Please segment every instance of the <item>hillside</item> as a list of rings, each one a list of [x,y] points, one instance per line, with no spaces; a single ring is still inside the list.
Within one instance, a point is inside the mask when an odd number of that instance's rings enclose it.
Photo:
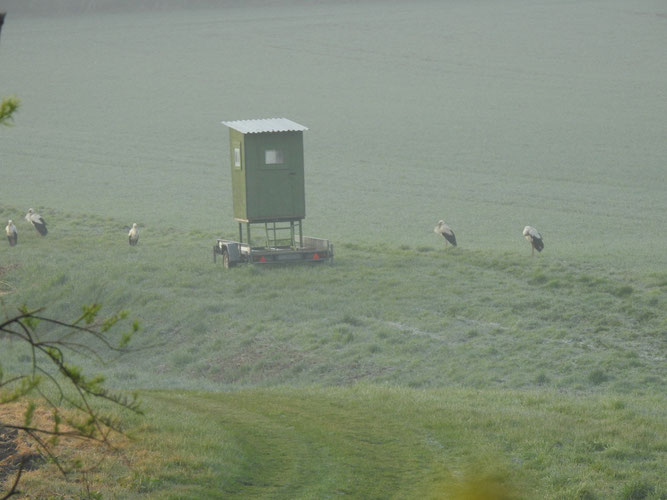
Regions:
[[[74,358],[92,373],[105,373],[110,387],[141,392],[148,419],[134,419],[128,428],[138,441],[125,451],[130,461],[103,467],[89,479],[95,487],[114,495],[159,498],[226,496],[230,498],[307,498],[335,492],[359,497],[380,496],[447,498],[483,487],[506,492],[513,498],[530,498],[535,491],[545,498],[589,494],[587,498],[626,497],[651,491],[657,499],[666,488],[659,471],[665,467],[665,413],[667,276],[662,272],[631,274],[591,263],[568,262],[545,253],[533,258],[524,240],[514,253],[445,247],[434,233],[428,246],[338,244],[334,263],[286,267],[240,267],[228,271],[212,262],[211,241],[203,231],[141,228],[140,245],[130,248],[122,222],[111,218],[80,217],[46,208],[51,214],[49,235],[43,239],[22,220],[19,246],[5,252],[2,305],[8,313],[23,303],[46,306],[48,315],[64,318],[77,316],[81,303],[102,302],[107,312],[127,307],[143,326],[133,345],[137,351],[101,366],[95,359]],[[27,484],[36,491],[77,493],[76,483],[43,481],[55,473],[46,469],[27,474]],[[1,357],[5,373],[24,368],[29,356],[18,343],[4,343]],[[0,207],[0,217],[16,217],[17,208]]]
[[[29,6],[9,11],[2,38],[2,95],[17,94],[23,102],[17,126],[0,133],[4,182],[12,191],[2,202],[25,210],[37,204],[67,213],[121,219],[125,225],[136,221],[154,229],[201,230],[209,237],[236,230],[231,214],[228,131],[220,121],[284,116],[310,128],[305,134],[307,232],[341,242],[417,246],[428,244],[432,226],[443,218],[456,230],[464,247],[492,251],[515,251],[518,233],[528,223],[542,232],[552,255],[644,271],[667,267],[666,247],[667,207],[664,170],[667,67],[663,10],[648,0],[628,9],[625,1],[562,4],[550,2],[451,2],[339,1],[225,2],[213,9],[158,8],[129,10],[125,1],[61,0],[51,7],[55,11],[87,4],[79,13],[52,17],[32,15]]]
[[[47,307],[48,313],[60,318],[77,316],[81,303],[101,302],[107,310],[128,309],[144,324],[138,344],[155,347],[118,361],[106,370],[112,384],[119,387],[188,388],[288,384],[340,385],[358,381],[397,384],[418,388],[448,386],[512,389],[546,387],[575,391],[652,393],[667,382],[664,359],[667,325],[667,274],[658,272],[646,277],[560,259],[547,252],[531,259],[528,244],[517,234],[520,245],[515,253],[471,250],[462,246],[445,250],[442,240],[432,233],[432,244],[417,248],[339,243],[334,264],[275,268],[244,267],[228,270],[212,263],[212,240],[201,232],[146,228],[137,247],[128,247],[121,221],[90,218],[80,219],[56,212],[51,217],[50,235],[43,239],[23,221],[19,245],[5,255],[10,272],[2,278],[14,291],[3,299],[9,312],[22,304]],[[9,217],[6,207],[0,216]]]

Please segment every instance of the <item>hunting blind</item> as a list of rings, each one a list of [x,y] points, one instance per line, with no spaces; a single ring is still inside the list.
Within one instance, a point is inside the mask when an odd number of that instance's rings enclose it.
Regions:
[[[239,241],[218,238],[213,248],[214,263],[219,255],[225,268],[230,268],[242,263],[263,264],[308,262],[317,263],[333,261],[333,244],[327,239],[303,236],[302,221],[305,217],[303,133],[307,128],[285,118],[222,121],[230,130],[230,152],[234,219],[239,223]],[[251,226],[261,226],[264,233],[255,231],[251,234]]]
[[[301,222],[305,217],[303,133],[308,128],[285,118],[263,119],[230,121],[221,122],[229,128],[231,173],[234,218],[239,224],[240,237],[243,241],[243,223],[247,229],[247,240],[250,244],[250,224],[260,223],[264,225],[267,246],[277,246],[289,239],[289,246],[296,246],[294,231],[298,231],[298,246],[303,244]],[[289,237],[284,233],[290,231]],[[283,234],[279,238],[278,231]]]

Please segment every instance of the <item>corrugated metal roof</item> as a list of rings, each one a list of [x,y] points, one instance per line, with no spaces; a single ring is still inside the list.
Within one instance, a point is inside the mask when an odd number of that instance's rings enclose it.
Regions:
[[[285,118],[269,118],[267,119],[256,119],[229,121],[223,121],[221,123],[244,134],[253,133],[276,132],[299,131],[303,131],[308,130],[307,127]]]

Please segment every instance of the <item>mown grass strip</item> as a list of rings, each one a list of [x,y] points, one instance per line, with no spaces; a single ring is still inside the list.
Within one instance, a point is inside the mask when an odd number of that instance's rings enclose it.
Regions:
[[[343,495],[359,498],[462,498],[455,495],[490,482],[513,498],[570,498],[588,493],[588,498],[620,498],[637,483],[658,495],[667,491],[662,472],[667,464],[667,450],[664,400],[656,397],[612,399],[606,397],[582,398],[551,393],[441,389],[429,391],[361,385],[344,388],[325,388],[250,390],[223,394],[155,392],[143,394],[151,417],[137,427],[138,445],[150,449],[152,458],[127,486],[132,489],[150,485],[144,492],[154,498],[205,497],[218,494],[228,498],[322,498]]]

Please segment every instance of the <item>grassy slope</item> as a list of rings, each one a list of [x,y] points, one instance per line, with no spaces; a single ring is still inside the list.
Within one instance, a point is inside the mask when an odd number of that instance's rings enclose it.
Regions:
[[[667,491],[664,475],[667,447],[663,400],[655,397],[611,396],[576,397],[552,392],[449,389],[421,390],[363,385],[340,388],[293,388],[255,389],[229,393],[147,392],[143,397],[152,414],[134,430],[140,437],[136,454],[127,448],[128,465],[107,463],[103,471],[89,475],[93,487],[124,498],[323,498],[342,496],[357,498],[596,498],[663,498]],[[76,485],[51,482],[51,492],[78,491]],[[29,484],[40,484],[33,474]]]
[[[665,492],[660,472],[665,467],[665,349],[667,278],[664,273],[634,275],[543,255],[531,260],[526,244],[515,254],[444,248],[435,234],[433,246],[393,248],[341,243],[333,265],[274,268],[241,267],[230,271],[212,263],[205,233],[145,229],[137,248],[129,248],[121,222],[110,218],[79,218],[56,211],[46,240],[22,225],[20,246],[4,253],[11,270],[2,277],[14,290],[3,298],[7,310],[24,302],[43,304],[56,316],[76,315],[77,304],[96,299],[111,308],[130,306],[145,325],[136,345],[159,345],[103,367],[113,387],[249,389],[222,394],[144,392],[149,419],[138,423],[140,458],[132,471],[108,468],[98,487],[113,492],[161,497],[208,496],[223,490],[231,496],[302,498],[348,493],[358,497],[450,493],[488,474],[527,499],[537,490],[548,499],[588,492],[603,498],[638,491]],[[9,344],[2,353],[6,369],[17,368],[23,358],[16,344]],[[0,207],[2,218],[18,210]]]
[[[8,310],[23,303],[44,305],[56,317],[75,317],[79,304],[96,300],[109,308],[130,308],[146,328],[138,344],[158,346],[121,361],[105,370],[118,387],[220,387],[285,384],[343,384],[361,380],[425,387],[449,386],[514,388],[550,387],[569,390],[632,392],[651,392],[662,387],[666,379],[664,358],[667,324],[667,276],[663,273],[635,276],[562,260],[547,253],[531,260],[527,243],[515,254],[478,251],[460,248],[445,250],[434,233],[432,247],[400,248],[339,244],[334,265],[271,269],[244,267],[227,271],[211,262],[212,239],[201,233],[145,230],[137,248],[130,248],[119,220],[81,219],[55,213],[49,236],[44,240],[23,223],[19,246],[5,253],[13,271],[4,278],[17,290],[4,299]]]
[[[222,396],[184,394],[175,401],[182,421],[196,423],[192,428],[179,427],[172,442],[156,425],[148,425],[148,434],[171,464],[176,461],[195,473],[189,485],[202,491],[222,491],[234,496],[322,497],[328,495],[350,494],[359,498],[384,498],[400,492],[402,497],[420,497],[428,492],[436,497],[451,489],[475,463],[486,473],[505,473],[508,482],[528,499],[538,491],[549,492],[546,496],[576,491],[584,486],[602,497],[612,496],[634,480],[665,489],[659,471],[664,468],[664,428],[657,400],[596,398],[576,400],[550,393],[451,390],[417,391],[402,389],[382,389],[363,385],[345,389],[288,389],[244,392]],[[201,432],[212,433],[206,445],[183,453],[180,443]],[[175,403],[173,396],[159,393],[146,395],[150,402],[165,409]],[[177,473],[178,483],[187,474]]]
[[[664,118],[667,114],[663,91],[667,76],[662,19],[650,0],[629,11],[623,0],[568,4],[514,0],[503,2],[337,2],[329,0],[313,3],[286,0],[279,5],[261,0],[250,3],[227,2],[219,9],[161,11],[117,9],[116,13],[34,18],[11,13],[3,29],[3,94],[17,93],[23,100],[19,125],[0,134],[4,183],[12,188],[10,204],[23,209],[38,204],[84,214],[115,217],[156,227],[195,228],[208,232],[232,231],[227,132],[220,120],[285,116],[309,127],[305,140],[308,231],[340,241],[389,242],[416,246],[429,237],[430,228],[442,217],[455,229],[464,247],[492,250],[514,251],[523,225],[532,224],[544,233],[549,251],[624,267],[667,266],[666,214]]]

